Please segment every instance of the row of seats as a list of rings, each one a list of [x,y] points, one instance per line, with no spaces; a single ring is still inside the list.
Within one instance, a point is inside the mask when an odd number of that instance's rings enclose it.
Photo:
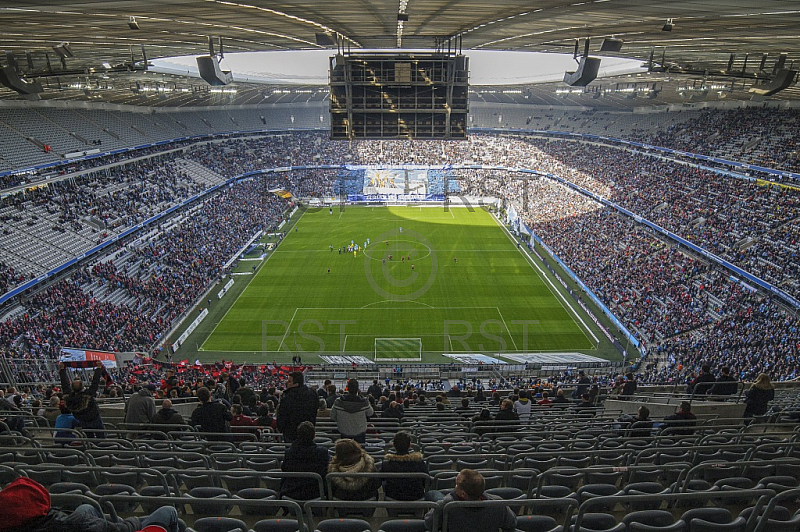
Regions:
[[[777,491],[759,486],[753,489],[713,490],[666,493],[646,493],[633,490],[623,494],[604,495],[596,492],[583,497],[565,496],[528,498],[508,496],[504,499],[466,502],[456,501],[439,508],[441,530],[449,530],[448,523],[454,512],[465,507],[507,506],[516,512],[517,530],[543,532],[719,532],[796,531],[800,520],[797,504],[800,488]],[[326,531],[425,530],[422,514],[436,507],[433,502],[367,501],[294,501],[276,498],[275,494],[260,493],[260,498],[220,497],[196,489],[195,496],[169,496],[137,495],[122,493],[101,495],[75,490],[66,493],[51,489],[55,503],[65,509],[89,501],[100,506],[113,518],[119,515],[144,515],[165,504],[176,506],[183,520],[192,523],[190,529],[198,532],[248,530]]]

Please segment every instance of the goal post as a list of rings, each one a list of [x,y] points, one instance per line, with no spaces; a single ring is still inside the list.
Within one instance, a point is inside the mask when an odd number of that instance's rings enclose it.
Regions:
[[[421,338],[375,338],[374,350],[376,362],[385,361],[422,361],[422,343]]]

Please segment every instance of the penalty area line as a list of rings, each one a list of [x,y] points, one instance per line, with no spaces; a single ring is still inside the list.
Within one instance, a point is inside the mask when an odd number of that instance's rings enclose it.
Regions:
[[[285,344],[285,340],[292,328],[292,324],[299,309],[300,308],[296,308],[295,312],[294,312],[290,321],[287,327],[287,329],[280,342],[278,346],[279,351],[282,345],[287,348],[289,352],[293,351],[287,347]]]

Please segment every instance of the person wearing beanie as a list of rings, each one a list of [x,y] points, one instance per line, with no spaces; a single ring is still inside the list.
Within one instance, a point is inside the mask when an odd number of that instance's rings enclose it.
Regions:
[[[528,397],[528,391],[523,389],[519,393],[519,399],[515,402],[513,406],[513,410],[519,415],[520,420],[527,422],[531,418],[532,402]]]
[[[377,471],[373,458],[362,449],[358,442],[352,439],[339,439],[335,445],[335,454],[328,467],[328,473],[372,473]],[[333,491],[332,496],[338,499],[356,501],[377,498],[380,479],[359,476],[337,476],[329,479]]]
[[[87,504],[80,505],[74,512],[68,513],[51,508],[51,497],[46,488],[34,480],[22,477],[14,480],[0,491],[0,506],[3,510],[0,514],[0,532],[156,532],[180,532],[186,529],[178,518],[177,510],[170,506],[163,506],[145,518],[131,517],[124,520],[103,516],[94,506]]]

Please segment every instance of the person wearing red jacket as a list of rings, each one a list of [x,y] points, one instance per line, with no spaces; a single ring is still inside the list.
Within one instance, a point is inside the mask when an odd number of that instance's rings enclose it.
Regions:
[[[243,414],[243,410],[241,404],[235,404],[231,406],[232,421],[231,419],[230,423],[231,427],[253,427],[258,426],[258,422],[250,417]]]

